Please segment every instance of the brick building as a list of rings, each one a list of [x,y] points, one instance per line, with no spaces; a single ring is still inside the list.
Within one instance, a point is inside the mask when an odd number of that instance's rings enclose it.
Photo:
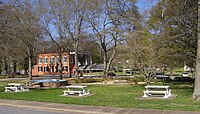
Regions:
[[[41,52],[43,53],[39,53],[37,59],[37,65],[34,65],[33,69],[32,70],[32,74],[33,76],[50,75],[57,75],[59,74],[58,69],[59,65],[58,64],[58,60],[59,58],[58,53],[54,52]],[[62,66],[63,72],[62,70],[63,75],[67,75],[70,76],[70,74],[74,68],[74,55],[69,54],[71,53],[64,52],[63,51],[61,60],[62,62]]]

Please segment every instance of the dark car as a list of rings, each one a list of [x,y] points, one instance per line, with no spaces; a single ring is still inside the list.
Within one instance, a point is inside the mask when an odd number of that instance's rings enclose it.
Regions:
[[[175,82],[194,82],[194,78],[188,77],[176,77],[172,80]]]
[[[16,74],[19,75],[20,75],[20,71],[16,71]]]
[[[117,75],[113,72],[109,72],[108,75],[109,76],[115,76]]]
[[[161,73],[157,73],[157,75],[156,73],[154,77],[156,78],[154,79],[169,79],[169,76],[166,75]]]

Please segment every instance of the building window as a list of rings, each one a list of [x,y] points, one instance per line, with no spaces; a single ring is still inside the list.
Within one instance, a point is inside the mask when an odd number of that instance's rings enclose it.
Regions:
[[[38,67],[38,72],[43,72],[43,67]]]
[[[47,64],[48,64],[48,58],[46,56],[44,59],[44,63]]]
[[[55,59],[56,58],[52,57],[51,56],[50,63],[55,64]]]
[[[67,57],[65,55],[63,58],[63,63],[66,63],[67,61]]]
[[[60,59],[58,56],[56,59],[56,63],[58,64]]]
[[[48,66],[44,66],[44,72],[48,72]]]
[[[63,69],[64,71],[68,71],[68,67],[66,66],[64,66]]]
[[[54,71],[54,67],[52,65],[50,68],[51,73],[55,72]]]
[[[42,58],[39,58],[38,60],[38,64],[42,64]]]

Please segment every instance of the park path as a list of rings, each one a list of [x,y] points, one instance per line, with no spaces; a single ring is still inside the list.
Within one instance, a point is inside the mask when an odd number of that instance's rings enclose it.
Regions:
[[[0,107],[3,106],[8,106],[24,108],[38,110],[45,110],[61,112],[77,114],[200,114],[200,112],[181,111],[177,111],[161,110],[154,110],[142,109],[124,108],[102,107],[104,106],[92,106],[80,105],[62,104],[52,103],[42,102],[30,101],[14,100],[0,99]]]

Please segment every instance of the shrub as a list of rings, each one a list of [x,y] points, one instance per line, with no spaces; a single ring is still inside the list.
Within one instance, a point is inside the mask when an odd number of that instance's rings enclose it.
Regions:
[[[88,78],[87,78],[80,79],[80,82],[83,83],[90,83],[99,82],[103,82],[103,79],[96,79]],[[78,83],[78,81],[79,80],[75,79],[75,82]]]
[[[133,78],[125,78],[129,81],[127,82],[134,82],[136,84],[139,82],[144,82],[145,80],[145,78],[143,77],[135,77]]]

